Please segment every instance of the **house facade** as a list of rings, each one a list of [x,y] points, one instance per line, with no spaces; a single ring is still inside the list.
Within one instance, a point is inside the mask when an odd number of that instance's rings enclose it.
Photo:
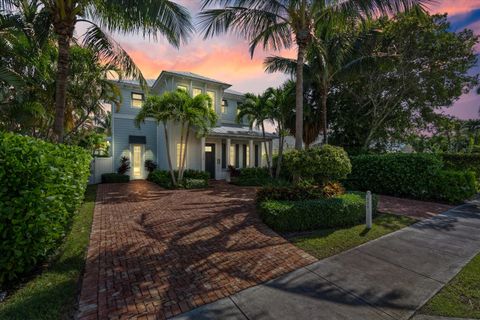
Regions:
[[[193,96],[202,93],[208,94],[212,99],[213,107],[218,115],[218,120],[217,124],[206,137],[197,137],[195,132],[191,132],[187,147],[186,168],[205,171],[209,172],[212,179],[226,179],[227,167],[231,165],[238,168],[263,166],[265,149],[272,149],[272,141],[276,135],[267,134],[267,142],[265,143],[261,132],[257,130],[250,130],[246,123],[236,123],[237,108],[244,100],[244,94],[230,89],[229,84],[188,72],[162,71],[157,79],[149,82],[149,94],[155,94],[160,95],[165,92],[180,89],[184,89]],[[146,96],[139,84],[132,81],[118,81],[122,94],[122,105],[118,108],[112,110],[112,132],[111,151],[114,171],[120,164],[120,159],[125,156],[130,160],[131,169],[128,173],[132,179],[145,179],[148,174],[144,165],[146,160],[151,160],[157,163],[159,169],[168,170],[168,163],[164,127],[153,119],[149,118],[139,127],[135,126],[134,119],[141,108]],[[180,156],[180,150],[186,147],[180,143],[180,127],[174,124],[168,124],[168,131],[172,164],[175,169],[179,168]]]

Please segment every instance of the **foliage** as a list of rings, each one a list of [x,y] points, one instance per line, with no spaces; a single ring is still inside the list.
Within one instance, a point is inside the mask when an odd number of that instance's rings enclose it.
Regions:
[[[480,153],[471,154],[457,153],[442,153],[438,155],[443,159],[445,168],[453,170],[462,171],[468,170],[469,171],[475,172],[477,180],[480,180]]]
[[[0,252],[0,283],[12,280],[24,273],[29,271],[57,247],[59,242],[64,236],[73,215],[81,203],[90,173],[90,166],[91,156],[81,148],[62,145],[55,145],[32,138],[6,133],[0,133],[0,180],[2,184],[0,191]]]
[[[125,183],[130,181],[130,176],[128,175],[117,173],[106,173],[101,176],[102,183]]]
[[[172,183],[169,171],[161,170],[157,169],[148,175],[148,180],[159,185],[160,186],[167,189],[182,188],[190,189],[195,188],[203,188],[208,186],[208,181],[210,177],[208,172],[190,169],[184,170],[184,179],[178,181],[178,183],[175,187]],[[178,177],[179,173],[176,169],[174,172],[175,177]]]
[[[238,169],[234,166],[229,164],[227,169],[229,173],[231,178],[239,177],[240,175],[240,169]]]
[[[180,161],[178,180],[183,180],[186,163],[188,149],[189,135],[194,128],[197,136],[198,137],[205,137],[216,124],[218,117],[212,105],[213,102],[208,94],[200,94],[192,97],[185,91],[180,89],[172,92],[166,92],[159,96],[149,96],[134,120],[136,124],[139,128],[141,124],[148,117],[154,118],[157,122],[163,124],[167,151],[167,157],[172,185],[177,185],[178,181],[174,174],[170,152],[170,137],[168,133],[168,124],[169,122],[180,127],[180,144],[185,148],[181,148],[179,157]]]
[[[341,183],[337,182],[329,182],[322,186],[322,193],[324,197],[329,198],[337,196],[345,193],[345,189]]]
[[[91,185],[86,189],[85,199],[77,214],[73,218],[72,227],[56,254],[49,258],[49,265],[43,270],[41,274],[30,279],[16,291],[9,292],[7,299],[0,304],[0,319],[63,319],[74,316],[78,286],[84,268],[94,210],[97,186]]]
[[[293,185],[268,185],[261,188],[257,191],[256,195],[256,199],[257,203],[261,203],[265,201],[275,200],[282,201],[296,201],[311,200],[323,198],[323,194],[321,188],[315,185],[309,184],[297,184]]]
[[[452,32],[446,15],[432,15],[416,10],[397,16],[393,19],[381,18],[371,22],[374,29],[381,32],[366,33],[363,41],[359,41],[355,47],[359,57],[371,57],[350,71],[340,74],[335,80],[328,100],[328,104],[332,143],[343,146],[348,150],[386,150],[390,142],[403,141],[413,132],[423,132],[432,120],[437,118],[435,111],[451,104],[478,83],[478,75],[467,73],[477,63],[477,56],[474,49],[479,40],[472,30]]]
[[[117,170],[118,174],[123,175],[124,175],[129,171],[131,167],[130,166],[130,161],[128,157],[124,156],[120,158],[120,165],[118,169]]]
[[[393,154],[369,155],[363,155],[352,157],[352,173],[348,176],[347,185],[349,189],[365,191],[369,190],[375,193],[382,194],[428,200],[437,200],[456,203],[469,197],[475,193],[475,177],[469,172],[450,172],[442,170],[443,163],[439,156],[432,154],[419,154],[391,153]]]
[[[336,197],[313,200],[291,201],[285,201],[269,200],[259,203],[260,215],[264,222],[273,229],[280,232],[291,232],[315,230],[315,229],[352,226],[359,223],[365,216],[365,197],[361,194],[355,194],[351,193]],[[375,212],[377,203],[375,196],[373,207]]]
[[[157,164],[152,160],[145,160],[145,164],[144,165],[148,172],[148,173],[152,173],[156,168],[157,170]]]
[[[315,147],[300,151],[296,150],[290,151],[285,154],[285,165],[288,171],[304,179],[314,179],[321,184],[346,178],[346,177],[351,171],[351,165],[350,160],[347,154],[342,148],[329,145],[324,145],[320,147]]]
[[[380,214],[373,219],[373,225],[371,229],[366,229],[364,222],[349,228],[333,228],[317,230],[305,235],[295,236],[290,241],[300,248],[318,259],[322,259],[342,252],[360,245],[367,242],[375,239],[408,226],[416,222],[416,220],[408,217],[390,214]]]
[[[261,186],[270,183],[272,180],[269,173],[267,168],[262,168],[245,168],[239,169],[239,175],[232,179],[232,183],[241,186]]]

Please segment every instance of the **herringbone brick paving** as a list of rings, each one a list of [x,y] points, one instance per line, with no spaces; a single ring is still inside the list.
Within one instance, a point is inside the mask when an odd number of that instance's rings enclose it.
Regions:
[[[99,185],[90,242],[81,293],[77,318],[84,320],[89,319],[164,319],[214,301],[314,262],[314,258],[294,246],[272,231],[261,222],[255,210],[253,188],[242,188],[215,182],[212,188],[201,190],[164,190],[146,181],[134,181],[127,184],[111,184]]]

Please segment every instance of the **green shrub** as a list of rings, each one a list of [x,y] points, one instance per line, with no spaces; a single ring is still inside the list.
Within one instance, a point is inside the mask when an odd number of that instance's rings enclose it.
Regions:
[[[461,171],[472,171],[475,173],[477,180],[480,180],[480,153],[473,153],[469,154],[459,153],[444,153],[439,155],[443,160],[446,169],[450,170]]]
[[[381,154],[365,155],[355,156],[351,158],[352,164],[352,171],[347,180],[346,185],[348,189],[365,191],[369,190],[375,193],[423,199],[427,198],[431,193],[430,183],[434,177],[441,169],[443,165],[442,161],[436,156],[432,154],[420,154],[393,153],[389,154]]]
[[[315,147],[303,150],[293,150],[285,153],[283,162],[286,169],[293,175],[297,175],[304,179],[315,179],[318,183],[323,184],[327,182],[340,180],[346,178],[351,171],[352,168],[349,157],[343,148],[329,145],[325,145],[321,147]]]
[[[185,179],[184,184],[183,184],[186,189],[195,189],[204,188],[208,187],[208,183],[206,180],[202,179],[192,179],[188,178],[190,179]]]
[[[438,155],[432,154],[421,154],[393,153],[392,154],[370,155],[363,155],[352,157],[352,172],[345,182],[347,187],[351,190],[371,191],[375,193],[396,196],[414,198],[422,200],[435,200],[456,203],[468,198],[475,194],[476,190],[475,179],[472,180],[472,174],[467,171],[460,172],[444,171],[442,159]]]
[[[37,139],[6,133],[0,133],[0,178],[1,184],[0,193],[0,284],[12,280],[29,271],[40,261],[44,259],[56,248],[68,229],[72,217],[82,201],[90,172],[91,155],[82,148],[48,143]]]
[[[272,179],[269,174],[268,169],[264,168],[243,168],[239,169],[239,173],[237,177],[232,177],[232,183],[236,185],[243,186],[262,186],[271,183]]]
[[[102,174],[101,179],[102,179],[102,183],[125,183],[130,181],[130,177],[127,175],[115,173],[104,173],[106,174]]]
[[[471,197],[477,192],[477,183],[475,174],[470,171],[451,171],[441,170],[432,181],[431,198],[440,200],[455,204]]]
[[[206,172],[190,169],[184,170],[184,181],[179,183],[178,187],[190,188],[186,185],[195,185],[195,188],[200,188],[200,181],[191,182],[187,182],[190,180],[201,180],[203,187],[208,186],[208,181],[210,177],[208,172]],[[171,180],[170,172],[166,170],[155,170],[149,174],[147,180],[157,184],[162,187],[169,189],[173,188]],[[178,172],[176,169],[174,173],[178,179]]]
[[[256,194],[256,201],[259,203],[269,200],[277,200],[296,201],[316,199],[323,198],[322,190],[318,186],[310,185],[291,185],[277,186],[274,185],[270,186],[266,186],[259,189]]]
[[[364,194],[356,193],[349,193],[337,197],[313,200],[293,201],[289,201],[267,200],[259,204],[260,211],[260,215],[264,222],[273,229],[280,232],[289,232],[308,231],[317,229],[352,226],[357,224],[365,219],[365,199]],[[373,206],[375,212],[377,207],[377,200],[375,196]]]

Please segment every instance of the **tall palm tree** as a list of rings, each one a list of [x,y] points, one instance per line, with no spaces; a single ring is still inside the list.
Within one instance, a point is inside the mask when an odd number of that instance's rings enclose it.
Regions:
[[[55,117],[54,128],[58,142],[63,142],[66,98],[69,71],[70,45],[74,37],[75,26],[79,22],[87,22],[90,26],[83,38],[83,44],[101,53],[105,62],[109,64],[120,65],[125,72],[126,76],[139,78],[144,85],[145,81],[141,73],[129,56],[116,42],[103,31],[141,34],[142,36],[155,38],[159,35],[164,35],[171,44],[178,47],[181,42],[186,40],[193,29],[188,11],[183,7],[171,1],[165,0],[139,0],[135,1],[123,0],[38,0],[49,15],[51,24],[57,37],[58,51],[55,99]],[[20,0],[0,0],[0,10],[10,10],[19,4]]]
[[[250,52],[252,57],[256,48],[260,43],[266,49],[278,50],[284,48],[291,48],[294,44],[297,52],[296,85],[296,134],[295,145],[296,149],[302,149],[303,123],[303,68],[306,50],[308,46],[315,37],[315,31],[317,23],[322,22],[325,18],[324,13],[331,11],[336,11],[349,16],[361,18],[378,13],[385,14],[396,13],[417,4],[421,4],[432,0],[281,0],[202,0],[203,10],[200,15],[200,24],[206,37],[230,31],[242,36],[250,42]],[[207,10],[207,8],[212,5],[218,6]]]
[[[245,96],[245,101],[238,106],[238,111],[236,119],[237,123],[242,123],[243,119],[247,119],[250,129],[254,127],[261,128],[264,145],[266,153],[267,163],[267,167],[269,171],[271,177],[273,177],[271,158],[272,155],[269,152],[267,145],[266,135],[264,122],[271,117],[268,102],[267,104],[268,97],[266,94],[258,95],[247,93]]]

